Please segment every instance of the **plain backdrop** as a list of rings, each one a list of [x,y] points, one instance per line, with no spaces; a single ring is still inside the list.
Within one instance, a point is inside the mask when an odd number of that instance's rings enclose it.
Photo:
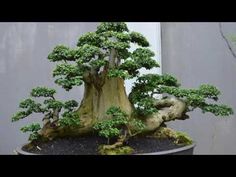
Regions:
[[[162,67],[163,73],[169,73],[175,75],[182,84],[183,87],[190,88],[195,88],[202,84],[212,84],[221,90],[221,94],[219,102],[230,105],[236,113],[236,59],[232,54],[226,42],[221,35],[219,27],[219,23],[195,23],[161,23],[162,39]],[[182,121],[177,121],[169,123],[170,126],[178,130],[187,132],[196,141],[197,145],[195,149],[195,154],[236,154],[236,122],[235,115],[228,117],[216,117],[210,113],[202,114],[200,110],[198,109],[190,114],[190,119]],[[222,32],[226,37],[231,48],[235,52],[236,46],[230,39],[231,35],[236,35],[236,23],[222,23]]]

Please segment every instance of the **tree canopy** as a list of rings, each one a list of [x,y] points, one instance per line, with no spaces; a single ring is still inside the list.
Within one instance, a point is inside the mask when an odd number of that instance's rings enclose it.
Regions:
[[[146,38],[141,34],[137,32],[130,32],[125,23],[121,22],[111,23],[101,23],[95,32],[89,32],[81,36],[78,41],[76,48],[72,49],[68,47],[61,45],[56,46],[48,56],[48,59],[53,62],[59,62],[53,72],[53,77],[56,77],[55,83],[61,86],[68,91],[74,86],[80,86],[84,82],[88,82],[90,78],[98,79],[102,75],[106,77],[119,77],[125,79],[133,78],[139,75],[139,69],[143,68],[150,69],[154,67],[159,67],[159,65],[153,57],[155,54],[148,48],[149,44]],[[129,51],[131,42],[139,46],[132,52]]]

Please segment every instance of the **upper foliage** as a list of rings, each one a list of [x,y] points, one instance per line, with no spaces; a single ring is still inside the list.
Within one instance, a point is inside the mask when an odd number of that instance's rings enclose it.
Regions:
[[[30,94],[31,94],[32,97],[53,97],[56,92],[56,90],[54,89],[52,89],[44,87],[35,87],[37,88],[33,88]]]
[[[116,23],[112,22],[103,22],[105,23],[101,23],[97,28],[97,31],[95,32],[100,33],[108,31],[112,31],[119,32],[129,31],[126,24],[123,22]]]
[[[53,49],[52,53],[49,54],[48,57],[49,60],[54,62],[57,61],[63,61],[61,60],[67,61],[74,60],[73,56],[73,52],[69,49],[70,48],[63,45],[59,45],[57,46]]]
[[[134,86],[133,86],[131,94],[129,96],[131,102],[135,104],[138,112],[145,115],[151,114],[158,111],[158,109],[155,105],[155,101],[154,95],[159,94],[166,94],[174,96],[180,98],[186,102],[188,107],[188,111],[198,108],[202,109],[203,112],[210,112],[217,116],[221,115],[222,116],[227,116],[233,114],[233,109],[225,105],[221,105],[209,103],[207,103],[208,100],[217,101],[220,94],[220,91],[215,87],[211,85],[205,84],[201,85],[198,89],[184,89],[179,87],[180,85],[175,78],[167,74],[161,75],[152,74],[148,74],[142,76],[138,78]]]
[[[107,72],[107,77],[120,77],[124,79],[133,78],[139,74],[139,69],[143,68],[150,69],[154,67],[160,67],[154,58],[154,53],[148,48],[149,44],[146,38],[141,34],[137,32],[130,32],[126,24],[122,22],[105,22],[100,24],[95,32],[89,32],[81,36],[78,40],[77,47],[73,49],[62,45],[57,45],[48,56],[48,60],[55,62],[62,62],[58,64],[53,72],[53,76],[58,78],[54,81],[68,91],[74,86],[79,86],[86,80],[85,76],[99,76],[103,72]],[[137,49],[132,52],[128,51],[132,42],[138,45]],[[74,64],[70,63],[74,60]]]

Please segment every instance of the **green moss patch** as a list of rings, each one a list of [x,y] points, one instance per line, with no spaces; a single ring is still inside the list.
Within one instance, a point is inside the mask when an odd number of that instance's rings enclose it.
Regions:
[[[173,139],[175,144],[180,145],[190,145],[194,142],[193,141],[185,132],[177,131],[175,131],[172,129],[164,127],[159,128],[154,134],[154,137],[162,139],[164,138],[168,138]]]
[[[110,149],[104,148],[104,145],[100,145],[102,146],[99,146],[99,154],[102,155],[128,155],[133,153],[134,151],[134,149],[129,146],[126,146],[118,147]]]

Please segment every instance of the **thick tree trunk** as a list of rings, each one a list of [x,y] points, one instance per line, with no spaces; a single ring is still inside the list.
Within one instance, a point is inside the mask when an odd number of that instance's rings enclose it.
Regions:
[[[128,98],[126,93],[123,79],[117,78],[111,78],[105,80],[104,84],[100,88],[90,83],[85,83],[85,90],[83,99],[80,106],[77,111],[81,121],[81,127],[72,127],[64,128],[60,127],[56,128],[51,127],[50,124],[46,124],[42,130],[41,133],[44,137],[51,138],[67,136],[79,136],[79,135],[91,133],[93,125],[97,122],[109,118],[106,112],[111,106],[115,106],[119,107],[129,115],[130,119],[132,113],[134,109]],[[151,133],[158,129],[162,124],[166,122],[171,121],[178,119],[185,119],[188,117],[185,115],[186,111],[186,103],[183,101],[176,98],[166,98],[168,99],[156,100],[155,105],[159,111],[147,117],[140,117],[145,125],[145,129],[140,133]]]
[[[40,133],[44,137],[51,139],[56,137],[71,136],[79,136],[79,135],[91,133],[93,129],[92,128],[95,123],[104,119],[109,119],[108,115],[106,115],[106,111],[112,106],[120,107],[123,111],[127,113],[130,118],[133,111],[133,107],[129,100],[125,90],[124,80],[120,78],[106,78],[102,84],[97,80],[93,82],[85,82],[84,88],[85,86],[84,96],[81,102],[80,106],[77,111],[76,111],[80,119],[81,123],[81,127],[52,127],[49,123],[45,124],[43,128]]]
[[[82,125],[83,123],[84,127],[86,127],[93,124],[94,123],[103,119],[107,119],[106,111],[112,106],[116,106],[121,108],[121,110],[125,111],[129,116],[130,117],[133,110],[133,107],[128,98],[126,93],[124,84],[124,80],[119,78],[106,78],[104,83],[101,87],[97,87],[92,83],[85,83],[85,90],[83,99],[79,108],[77,112],[80,117]]]

